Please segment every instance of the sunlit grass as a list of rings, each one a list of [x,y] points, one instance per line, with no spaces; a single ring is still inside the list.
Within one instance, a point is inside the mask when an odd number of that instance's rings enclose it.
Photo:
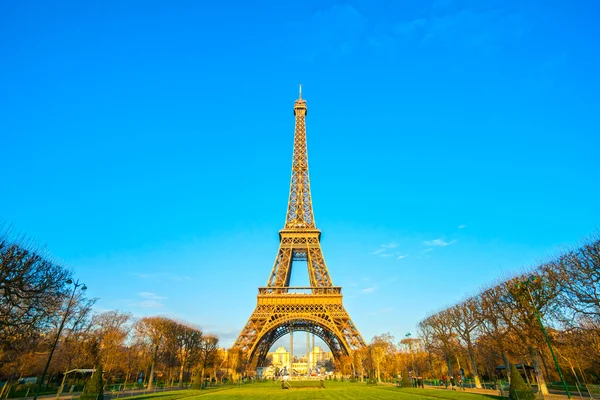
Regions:
[[[269,382],[212,388],[205,390],[185,390],[144,395],[131,398],[137,400],[176,400],[180,399],[193,400],[197,398],[207,399],[243,399],[247,400],[260,399],[275,400],[284,399],[289,400],[322,399],[340,400],[359,399],[373,400],[382,399],[419,400],[488,400],[500,398],[495,396],[436,389],[427,389],[399,388],[389,385],[368,385],[361,383],[336,382],[326,381],[324,389],[320,389],[318,380],[313,382],[291,382],[292,389],[282,390],[280,382]]]

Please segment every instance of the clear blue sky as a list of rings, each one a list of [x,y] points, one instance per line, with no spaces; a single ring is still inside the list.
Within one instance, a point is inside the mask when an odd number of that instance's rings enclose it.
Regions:
[[[292,108],[301,82],[309,109],[307,121],[311,179],[316,223],[323,232],[322,246],[334,284],[343,286],[345,306],[366,340],[388,331],[399,339],[429,313],[464,298],[506,274],[533,265],[564,248],[575,245],[599,228],[600,110],[599,5],[592,1],[364,1],[348,2],[312,1],[301,2],[153,1],[79,2],[5,1],[0,4],[0,219],[42,244],[87,284],[99,310],[120,309],[138,316],[159,314],[184,319],[220,335],[223,345],[230,345],[255,307],[257,287],[265,285],[278,247],[278,230],[283,227],[289,187],[294,122]]]

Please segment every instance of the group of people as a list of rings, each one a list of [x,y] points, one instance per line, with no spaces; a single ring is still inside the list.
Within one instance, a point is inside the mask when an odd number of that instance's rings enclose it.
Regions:
[[[416,388],[424,388],[423,377],[421,376],[412,376],[411,379],[412,386]]]
[[[465,391],[462,374],[458,378],[458,382],[453,376],[447,377],[445,374],[440,381],[440,385],[444,385],[447,390],[450,386],[452,390],[456,390],[456,386],[458,386],[461,390]]]
[[[442,379],[434,379],[432,383],[435,386],[444,386],[446,389],[457,390],[456,387],[460,390],[465,391],[464,384],[464,377],[461,373],[456,379],[454,376],[449,376],[443,375]],[[424,380],[422,376],[418,376],[409,370],[408,375],[412,387],[417,388],[424,388]],[[399,383],[402,375],[398,375]]]

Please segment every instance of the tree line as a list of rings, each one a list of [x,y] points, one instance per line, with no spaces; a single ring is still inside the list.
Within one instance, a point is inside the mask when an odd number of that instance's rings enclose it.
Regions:
[[[63,317],[65,322],[48,369],[48,381],[58,381],[62,374],[73,369],[102,367],[106,382],[140,383],[150,388],[157,379],[164,383],[182,385],[195,379],[197,385],[207,378],[222,379],[227,370],[236,377],[243,367],[241,357],[234,353],[229,355],[218,348],[218,338],[184,322],[160,316],[135,319],[131,314],[118,311],[95,312],[92,308],[97,299],[86,298],[83,291],[74,292],[67,281],[72,282],[72,273],[37,249],[35,245],[23,238],[13,239],[7,230],[0,231],[0,380],[16,383],[24,377],[40,376],[56,339]]]
[[[560,369],[568,382],[580,385],[599,382],[600,360],[600,240],[597,235],[576,250],[567,251],[519,275],[505,279],[456,304],[429,315],[419,323],[420,343],[424,362],[419,366],[422,370],[436,376],[444,374],[458,376],[461,368],[475,380],[476,385],[480,387],[480,376],[492,377],[503,371],[510,371],[510,364],[532,365],[534,376],[524,375],[528,379],[537,382],[540,392],[548,394],[547,382],[556,382],[561,380],[548,343],[550,342]]]
[[[366,347],[335,361],[338,371],[347,376],[374,381],[404,379],[419,375],[432,379],[450,377],[470,379],[480,388],[482,379],[493,381],[510,378],[511,365],[519,365],[527,370],[524,376],[530,383],[537,383],[541,392],[548,394],[547,382],[560,382],[560,378],[542,328],[542,323],[567,383],[582,386],[600,382],[600,241],[597,235],[580,247],[563,253],[522,274],[499,281],[461,302],[431,314],[418,323],[418,337],[408,334],[399,340],[389,333],[375,336]]]

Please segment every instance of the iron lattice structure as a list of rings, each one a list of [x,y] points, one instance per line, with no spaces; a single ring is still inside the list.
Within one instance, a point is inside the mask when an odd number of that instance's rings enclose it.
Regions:
[[[280,246],[266,287],[260,287],[257,299],[257,306],[232,347],[244,351],[252,366],[262,366],[271,347],[279,338],[293,331],[306,331],[320,337],[328,346],[336,358],[345,355],[351,355],[353,350],[363,347],[365,343],[344,307],[342,301],[341,287],[333,286],[321,249],[320,240],[321,231],[316,228],[310,190],[305,120],[307,113],[307,107],[300,88],[299,98],[294,103],[295,127],[291,182],[287,213],[284,229],[279,232]],[[305,261],[308,267],[310,287],[289,287],[293,261]]]

